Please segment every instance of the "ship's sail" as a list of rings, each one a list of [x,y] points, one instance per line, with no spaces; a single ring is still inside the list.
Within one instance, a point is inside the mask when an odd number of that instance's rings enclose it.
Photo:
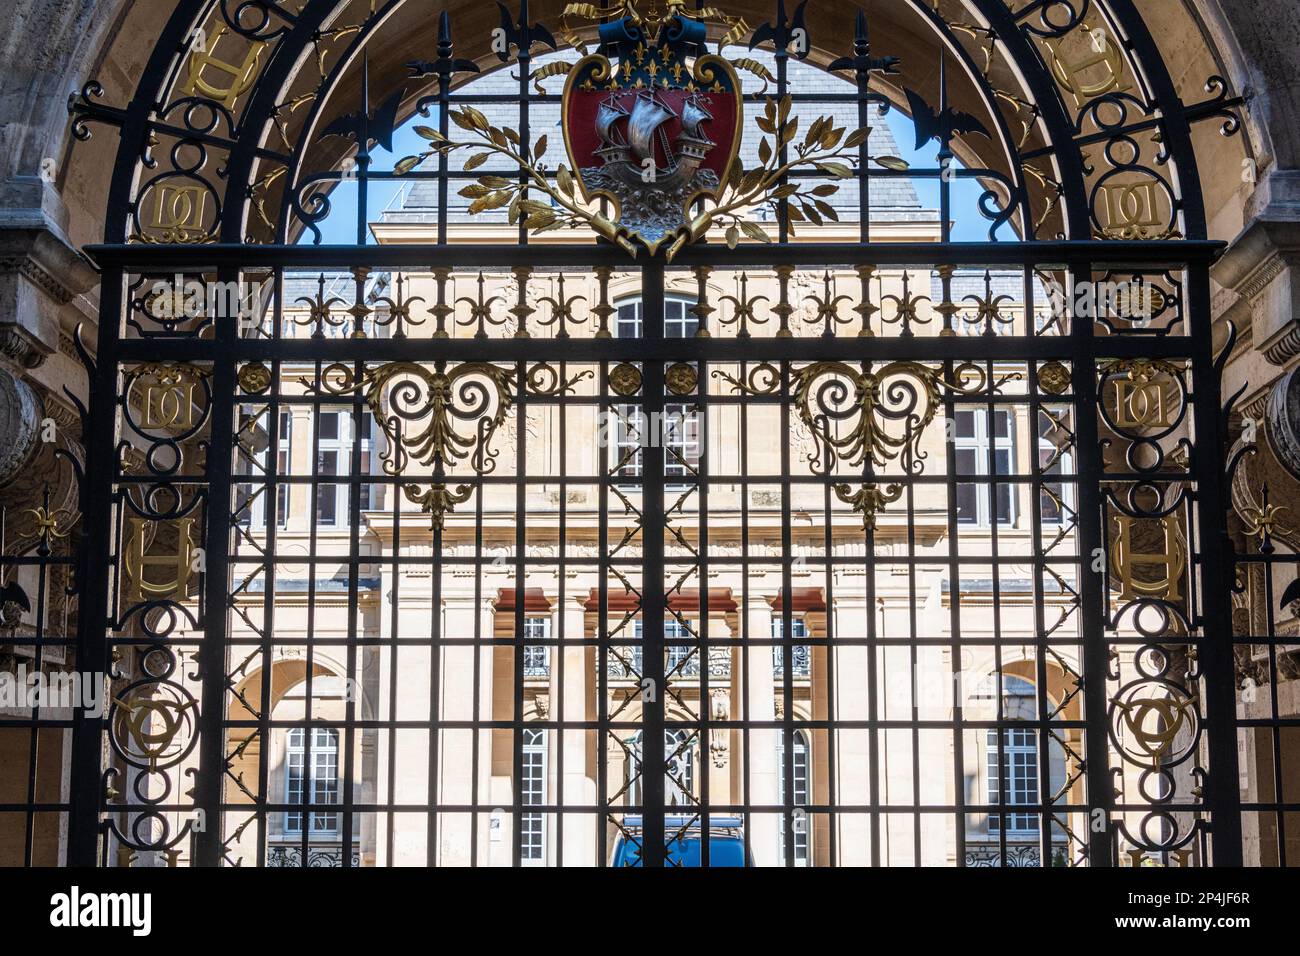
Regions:
[[[653,137],[655,133],[663,124],[676,115],[672,110],[652,96],[640,94],[637,98],[628,123],[628,141],[637,160],[642,161],[654,155]]]
[[[627,117],[628,113],[613,98],[600,104],[598,111],[595,125],[603,144],[619,146],[624,144],[621,136],[615,128],[614,124],[619,120]]]
[[[682,112],[682,130],[685,135],[704,142],[709,142],[707,135],[702,131],[700,124],[705,121],[714,119],[712,115],[706,110],[696,97],[691,97],[684,102]]]

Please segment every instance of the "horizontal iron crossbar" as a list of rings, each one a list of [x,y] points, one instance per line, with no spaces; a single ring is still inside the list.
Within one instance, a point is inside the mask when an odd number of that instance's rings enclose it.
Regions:
[[[378,267],[427,268],[433,265],[492,268],[526,264],[536,268],[605,265],[633,270],[646,263],[646,258],[630,259],[626,252],[609,244],[457,244],[451,245],[424,244],[369,246],[207,244],[203,245],[123,244],[89,246],[84,250],[98,266],[146,270],[306,266],[312,268]],[[717,244],[702,243],[682,249],[672,266],[708,265],[719,269],[790,264],[799,266],[877,264],[899,265],[924,264],[1035,265],[1097,263],[1151,264],[1210,264],[1221,255],[1227,243],[1202,240],[1174,241],[1074,241],[1014,243],[874,243],[856,244],[803,243],[742,245],[731,251]]]

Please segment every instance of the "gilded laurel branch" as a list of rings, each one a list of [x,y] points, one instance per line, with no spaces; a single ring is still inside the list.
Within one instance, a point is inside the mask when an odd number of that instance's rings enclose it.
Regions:
[[[398,160],[394,172],[403,176],[436,154],[448,155],[460,149],[478,150],[465,161],[463,169],[470,172],[482,165],[495,154],[511,161],[526,174],[522,181],[486,173],[459,191],[460,196],[470,199],[469,216],[505,207],[511,225],[522,223],[528,230],[537,233],[586,225],[633,256],[637,253],[626,232],[598,211],[586,208],[579,199],[577,184],[571,171],[562,163],[557,169],[552,182],[543,159],[549,146],[545,134],[532,144],[525,143],[513,128],[493,126],[481,111],[467,105],[449,112],[449,118],[459,127],[475,136],[474,141],[453,141],[429,126],[415,126],[415,132],[431,144],[424,152]],[[550,202],[529,196],[545,195]]]
[[[856,174],[859,148],[869,140],[871,127],[861,127],[850,132],[844,127],[835,127],[833,116],[822,116],[812,122],[799,140],[800,117],[790,117],[793,101],[789,95],[780,98],[766,97],[763,115],[755,118],[755,125],[767,135],[758,144],[758,165],[746,171],[739,158],[733,161],[725,175],[717,202],[707,206],[696,215],[668,249],[669,262],[681,246],[701,240],[712,228],[726,226],[725,239],[728,246],[735,249],[742,235],[754,241],[771,242],[769,234],[756,222],[752,211],[766,207],[777,216],[784,201],[788,231],[794,237],[797,223],[809,222],[819,226],[828,220],[838,221],[838,214],[827,199],[840,190],[837,183],[789,179],[790,172],[815,170],[833,179],[849,179]],[[902,171],[910,167],[899,156],[867,157],[884,168]]]
[[[793,171],[816,171],[833,180],[854,177],[860,148],[870,138],[869,126],[849,132],[826,115],[813,121],[799,138],[800,117],[790,117],[793,101],[789,95],[780,98],[766,97],[764,113],[754,122],[766,135],[758,144],[758,165],[747,170],[737,157],[723,176],[717,201],[707,202],[668,245],[666,258],[669,262],[683,246],[699,241],[713,228],[725,228],[725,243],[733,249],[743,236],[755,241],[771,242],[771,237],[756,220],[753,211],[766,206],[775,216],[783,206],[791,236],[799,223],[837,221],[838,213],[827,200],[839,190],[838,183],[788,178]],[[469,215],[506,207],[509,221],[536,233],[586,225],[633,256],[637,253],[627,228],[583,204],[575,173],[561,162],[552,176],[543,160],[549,144],[544,134],[530,147],[513,128],[493,126],[480,110],[468,105],[449,112],[450,120],[475,138],[467,141],[451,140],[429,126],[417,126],[414,130],[431,144],[423,152],[402,158],[394,167],[397,175],[404,175],[435,155],[477,149],[463,164],[466,172],[478,168],[494,155],[506,157],[525,174],[520,180],[487,173],[458,192],[470,201]],[[884,168],[899,171],[909,167],[899,156],[867,157]]]

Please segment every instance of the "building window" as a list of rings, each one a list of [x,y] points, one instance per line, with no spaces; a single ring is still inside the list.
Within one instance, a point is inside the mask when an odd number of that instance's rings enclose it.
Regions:
[[[956,410],[954,440],[956,467],[958,476],[1014,475],[1014,417],[1009,409],[994,410],[990,419],[988,410]],[[989,484],[963,483],[956,488],[958,523],[985,526],[990,526],[992,513]],[[1014,487],[1009,483],[993,484],[998,524],[1012,524],[1015,519]]]
[[[797,644],[792,647],[793,673],[794,678],[809,678],[811,673],[810,646]],[[784,676],[784,649],[779,643],[772,646],[774,676],[780,678]],[[806,622],[800,618],[793,618],[792,623],[792,635],[794,639],[806,638],[808,634]],[[783,637],[783,619],[778,615],[772,620],[771,636],[774,641],[781,641]]]
[[[543,678],[550,676],[550,647],[545,644],[524,644],[524,677]],[[549,640],[551,633],[551,621],[549,617],[527,617],[524,621],[524,641],[542,641]]]
[[[654,441],[662,442],[664,450],[664,473],[667,478],[684,479],[698,472],[701,455],[700,423],[698,410],[688,405],[672,403],[665,405],[662,420],[657,423],[649,419],[640,405],[618,405],[615,410],[613,461],[618,477],[639,478],[643,471],[642,448]]]
[[[310,756],[307,752],[305,728],[292,728],[286,737],[286,804],[303,804],[305,794],[309,793],[312,806],[328,806],[340,803],[339,768],[339,739],[337,731],[327,728],[315,728],[312,732]],[[335,812],[310,812],[309,836],[335,836],[339,829],[339,814]],[[285,816],[285,830],[289,833],[302,833],[303,815],[300,811],[288,811]]]
[[[546,734],[544,730],[524,729],[522,739],[522,777],[520,789],[522,806],[540,806],[545,803],[547,762]],[[540,863],[545,861],[544,830],[543,814],[538,813],[522,813],[521,818],[521,858],[526,863]]]
[[[613,454],[618,476],[634,478],[642,474],[642,447],[661,437],[665,454],[665,476],[684,479],[698,469],[701,454],[699,411],[687,404],[667,404],[664,408],[664,420],[658,423],[648,420],[641,405],[621,405],[616,407],[615,437]],[[687,299],[668,297],[664,303],[664,337],[669,338],[692,338],[698,329],[698,319],[689,311],[695,303]],[[642,304],[638,298],[617,303],[616,335],[620,338],[639,338],[643,335]]]
[[[350,472],[353,451],[352,436],[356,420],[350,409],[321,409],[317,416],[317,453],[315,475],[322,479],[338,476],[347,476]],[[316,518],[318,526],[333,527],[347,525],[349,521],[350,486],[346,484],[330,484],[322,483],[317,486]],[[365,475],[371,473],[373,452],[372,444],[373,418],[369,411],[361,413],[358,439],[360,446],[360,474]],[[362,485],[360,489],[360,504],[362,511],[372,508],[370,485]]]
[[[664,625],[665,652],[666,656],[665,673],[672,679],[688,677],[698,677],[700,670],[700,656],[696,644],[696,638],[687,626],[676,620],[667,620]],[[638,633],[640,625],[638,621]]]
[[[268,468],[272,436],[266,436],[266,446],[254,456],[254,463],[242,459],[242,473],[265,481],[270,475],[283,476],[290,474],[291,468],[292,434],[292,412],[286,409],[280,411],[279,422],[278,445],[275,468]],[[255,529],[265,529],[267,520],[267,504],[270,499],[269,485],[259,484],[240,483],[237,513],[239,522]],[[285,482],[277,485],[275,499],[276,526],[282,528],[286,526],[288,519],[291,486]],[[250,418],[256,415],[256,410],[245,407],[245,415]]]
[[[672,618],[664,623],[665,660],[665,673],[671,680],[699,676],[701,663],[701,656],[697,649],[697,638],[687,626]],[[642,620],[638,619],[633,624],[635,645],[619,645],[619,655],[630,662],[638,675],[644,673],[642,648],[643,630]],[[607,662],[607,674],[611,677],[632,677],[631,670],[611,653]]]
[[[793,731],[793,794],[792,805],[796,808],[806,807],[811,804],[809,747],[806,736],[800,731]],[[794,859],[796,866],[809,866],[809,830],[811,823],[806,812],[796,815],[793,823]],[[777,737],[778,777],[778,788],[779,802],[785,803],[785,763],[784,732]],[[781,826],[778,832],[779,856],[783,861],[785,852],[785,827]]]
[[[1037,734],[1033,728],[1008,727],[987,730],[987,786],[989,803],[997,806],[1016,807],[1036,804],[1039,785],[1039,760]],[[1014,676],[1004,676],[1002,682],[1002,708],[1004,720],[1032,719],[1035,709],[1035,689],[1033,684]],[[990,833],[1001,833],[1004,826],[1008,835],[1029,835],[1039,833],[1038,813],[1010,811],[1001,816],[995,813],[989,814],[988,827]]]
[[[664,338],[687,338],[696,336],[699,327],[698,318],[689,310],[695,306],[695,301],[680,297],[666,296],[664,302]],[[617,311],[616,336],[620,338],[640,338],[643,334],[642,303],[640,299],[625,299],[616,304]]]

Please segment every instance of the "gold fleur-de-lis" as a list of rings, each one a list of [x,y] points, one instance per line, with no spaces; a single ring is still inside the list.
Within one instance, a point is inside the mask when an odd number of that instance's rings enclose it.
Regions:
[[[455,506],[468,500],[472,493],[472,487],[467,484],[462,484],[453,489],[443,482],[435,482],[426,490],[415,484],[404,485],[404,493],[409,500],[422,506],[422,511],[430,516],[432,531],[437,532],[444,530],[446,515],[455,510]]]
[[[875,483],[864,483],[855,491],[850,484],[836,484],[834,489],[838,498],[845,503],[851,505],[854,512],[862,514],[863,528],[865,532],[875,532],[878,514],[887,504],[899,500],[903,491],[903,485],[895,483],[883,486]]]
[[[575,302],[587,300],[581,295],[576,295],[566,298],[564,291],[564,274],[560,273],[558,280],[558,288],[556,297],[541,297],[538,301],[551,307],[551,317],[539,323],[544,326],[549,326],[559,323],[559,329],[556,338],[568,338],[567,324],[575,321],[572,309]]]
[[[720,323],[726,325],[739,324],[739,329],[737,335],[738,339],[751,337],[748,328],[749,323],[762,324],[766,322],[767,318],[759,319],[755,313],[755,306],[760,302],[771,301],[765,296],[749,296],[747,290],[748,274],[742,272],[738,285],[738,297],[726,295],[720,297],[720,301],[733,303],[733,315],[727,319],[719,318]]]
[[[485,275],[480,271],[477,278],[477,300],[466,297],[460,297],[456,300],[457,304],[466,303],[470,308],[470,314],[469,318],[459,321],[459,325],[466,326],[478,323],[478,329],[475,334],[475,338],[488,338],[487,324],[499,325],[504,323],[504,319],[497,319],[492,316],[492,305],[503,300],[500,296],[485,297]]]
[[[332,312],[333,306],[346,304],[344,299],[336,297],[324,298],[325,278],[322,273],[318,278],[318,290],[315,297],[299,297],[295,302],[308,305],[308,314],[306,318],[296,320],[298,324],[315,326],[312,337],[325,337],[324,326],[339,327],[346,323],[345,319],[335,319]]]
[[[849,295],[837,295],[835,291],[835,280],[827,270],[823,278],[824,290],[822,296],[812,295],[805,296],[804,302],[812,301],[817,305],[817,314],[812,317],[805,317],[805,321],[812,325],[822,321],[826,324],[823,337],[831,338],[835,336],[835,327],[839,324],[848,324],[852,319],[839,317],[839,303],[853,301]]]
[[[903,275],[903,291],[901,296],[890,294],[881,296],[881,302],[893,302],[896,308],[894,317],[886,319],[882,315],[882,321],[891,324],[901,324],[900,337],[909,338],[915,336],[911,329],[912,324],[928,324],[929,319],[921,319],[917,309],[919,302],[932,302],[929,296],[912,295],[910,288],[910,273],[905,271]]]
[[[1280,519],[1282,515],[1290,510],[1288,507],[1271,504],[1269,500],[1269,489],[1266,483],[1262,489],[1262,500],[1258,507],[1248,507],[1243,510],[1243,516],[1246,521],[1245,535],[1258,539],[1258,546],[1261,552],[1268,553],[1273,550],[1273,538],[1279,534],[1286,535],[1290,533],[1288,528],[1282,525]]]
[[[46,540],[66,538],[68,533],[64,531],[61,522],[62,516],[70,516],[66,509],[58,509],[53,512],[42,506],[34,509],[28,509],[25,513],[33,516],[34,520],[33,534]]]

